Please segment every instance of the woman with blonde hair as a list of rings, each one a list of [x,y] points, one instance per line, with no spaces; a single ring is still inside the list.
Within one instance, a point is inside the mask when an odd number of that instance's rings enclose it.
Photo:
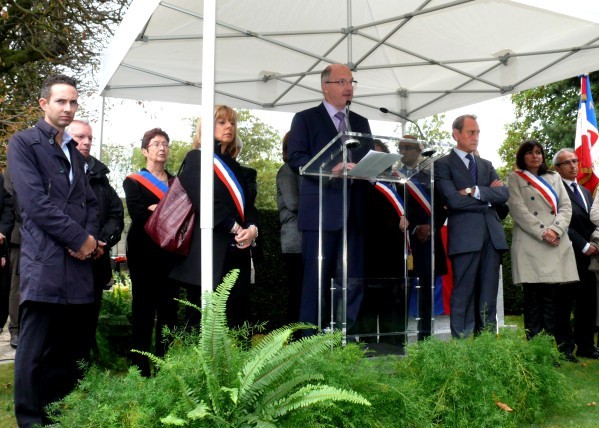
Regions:
[[[258,216],[251,193],[251,184],[239,164],[235,159],[240,150],[237,135],[237,113],[229,106],[217,105],[214,110],[214,197],[213,262],[213,287],[218,286],[226,274],[233,269],[240,269],[239,276],[229,298],[227,306],[227,317],[230,326],[238,326],[249,319],[249,293],[251,262],[250,249],[258,235]],[[171,278],[188,285],[188,298],[198,304],[201,291],[201,249],[199,216],[197,216],[189,255],[180,261],[171,272]],[[201,193],[200,175],[201,123],[198,119],[193,149],[186,156],[179,174],[179,178],[193,205],[199,212]]]

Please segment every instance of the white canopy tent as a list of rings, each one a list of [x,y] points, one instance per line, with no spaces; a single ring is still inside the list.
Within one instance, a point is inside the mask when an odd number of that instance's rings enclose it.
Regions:
[[[382,106],[413,120],[496,97],[520,91],[599,69],[599,5],[596,1],[569,0],[567,13],[547,9],[562,2],[547,0],[308,0],[169,0],[134,0],[105,55],[99,81],[101,95],[108,97],[163,101],[204,105],[204,116],[211,117],[212,103],[226,104],[234,107],[294,112],[316,105],[321,99],[319,74],[329,63],[347,63],[353,70],[358,83],[351,109],[371,119],[396,120],[378,110]],[[212,228],[211,193],[203,192],[206,196],[202,214],[202,231]],[[203,289],[211,289],[211,259],[203,261]],[[211,168],[203,167],[203,185],[212,188]],[[204,136],[212,135],[211,125],[201,131]],[[204,165],[211,165],[211,152]]]

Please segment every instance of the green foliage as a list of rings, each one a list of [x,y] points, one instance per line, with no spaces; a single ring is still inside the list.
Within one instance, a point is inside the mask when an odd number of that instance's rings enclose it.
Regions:
[[[407,358],[392,357],[365,359],[356,345],[333,350],[326,360],[321,359],[309,364],[318,364],[315,368],[324,375],[329,383],[343,387],[348,386],[368,399],[373,406],[359,409],[351,405],[320,406],[310,411],[300,411],[284,420],[280,426],[343,427],[510,427],[540,424],[548,413],[559,414],[565,406],[572,404],[572,392],[566,387],[564,378],[552,364],[557,355],[552,339],[543,335],[528,343],[524,338],[522,330],[505,330],[498,336],[487,332],[474,339],[443,341],[430,339],[407,346]],[[496,405],[497,400],[515,409],[513,413],[504,412]]]
[[[103,292],[101,309],[98,321],[97,335],[97,339],[99,351],[98,362],[100,366],[112,369],[123,369],[127,363],[126,358],[127,354],[131,347],[132,321],[131,305],[132,299],[131,282],[128,274],[123,273],[121,274],[113,273],[114,284],[111,289]]]
[[[258,182],[258,193],[256,201],[256,207],[263,209],[277,209],[276,200],[276,174],[279,168],[282,164],[281,157],[281,148],[282,136],[272,127],[253,116],[249,110],[242,109],[238,111],[238,134],[244,144],[243,150],[238,157],[238,161],[243,165],[256,169],[258,174],[257,178]]]
[[[36,0],[13,0],[4,2],[0,7],[0,106],[0,159],[4,162],[6,145],[11,135],[34,124],[41,114],[37,102],[42,81],[50,74],[63,72],[82,80],[80,87],[80,95],[96,85],[87,78],[97,66],[99,55],[108,39],[107,35],[113,30],[120,21],[130,0],[91,1],[71,0],[54,1]]]
[[[444,120],[445,122],[445,114],[436,114],[422,121],[422,124],[420,124],[422,130],[429,142],[447,142],[451,138],[451,134],[449,131],[443,130],[445,127]]]
[[[204,295],[205,305],[202,312],[200,337],[179,335],[175,337],[173,346],[164,359],[140,352],[151,359],[159,369],[158,375],[153,379],[142,380],[136,370],[130,370],[126,376],[115,381],[120,392],[114,394],[125,402],[136,401],[126,409],[118,405],[107,411],[106,391],[111,388],[109,377],[93,368],[79,388],[62,402],[53,406],[59,426],[117,426],[121,427],[170,425],[239,427],[244,426],[276,426],[278,419],[295,411],[315,404],[340,401],[368,407],[369,402],[351,390],[321,384],[322,376],[307,367],[299,373],[296,365],[316,358],[340,343],[340,334],[321,334],[290,343],[291,334],[296,330],[309,327],[301,324],[275,330],[267,335],[249,351],[245,351],[232,339],[227,326],[225,311],[227,298],[239,272],[234,271],[227,275],[216,292]],[[134,395],[124,398],[121,393]]]
[[[192,143],[172,140],[171,143],[168,155],[168,159],[165,166],[166,170],[173,174],[177,174],[182,163],[186,155],[192,148]],[[131,170],[128,172],[137,172],[146,166],[146,159],[143,155],[140,147],[135,147],[131,156]]]
[[[279,214],[277,210],[259,210],[260,222],[260,233],[257,243],[254,261],[256,276],[256,284],[252,285],[251,302],[251,322],[267,321],[269,330],[282,326],[287,323],[287,304],[289,292],[286,281],[286,273],[281,251]]]
[[[507,132],[507,137],[499,150],[500,157],[507,165],[500,169],[500,174],[504,177],[513,169],[516,151],[522,142],[527,139],[537,139],[545,146],[547,160],[550,162],[553,156],[559,149],[566,147],[574,147],[576,119],[580,97],[580,77],[574,77],[562,81],[513,94],[511,98],[515,108],[516,120],[506,126]],[[599,94],[599,72],[590,73],[591,89],[595,100]]]

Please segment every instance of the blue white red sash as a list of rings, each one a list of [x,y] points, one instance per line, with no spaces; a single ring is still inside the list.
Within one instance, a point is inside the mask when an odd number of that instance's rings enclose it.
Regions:
[[[558,212],[558,197],[556,192],[551,185],[539,176],[537,176],[528,171],[524,170],[517,170],[514,172],[523,179],[529,183],[539,191],[543,197],[553,209],[553,211],[556,215]]]
[[[430,196],[426,191],[422,185],[416,180],[411,179],[406,182],[408,190],[411,196],[420,204],[430,218],[432,212],[431,205],[431,200]]]
[[[223,183],[228,190],[236,206],[242,221],[245,221],[244,216],[245,198],[243,190],[234,173],[220,158],[217,154],[214,154],[214,170],[216,175]]]
[[[168,190],[168,186],[153,175],[149,171],[141,170],[140,172],[131,174],[126,177],[136,181],[143,185],[147,189],[153,193],[157,198],[161,200],[164,196]]]
[[[399,194],[392,185],[386,182],[374,181],[371,182],[374,186],[391,204],[397,213],[399,217],[405,216],[405,205],[403,200]],[[406,233],[406,241],[408,252],[411,253],[409,234]]]
[[[377,181],[372,183],[377,190],[389,201],[399,216],[405,216],[405,205],[403,200],[396,190],[389,183]]]

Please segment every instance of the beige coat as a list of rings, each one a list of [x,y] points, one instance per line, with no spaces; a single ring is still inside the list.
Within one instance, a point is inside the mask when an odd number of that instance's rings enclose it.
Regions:
[[[511,257],[513,281],[515,284],[522,283],[562,283],[579,281],[573,248],[567,233],[572,213],[571,202],[559,174],[549,171],[541,177],[553,187],[558,197],[558,214],[553,213],[551,206],[539,191],[515,173],[511,173],[508,178],[509,194],[508,202],[510,213],[514,221],[512,239]],[[557,233],[560,238],[560,243],[556,248],[548,244],[542,238],[545,228],[549,228]]]

